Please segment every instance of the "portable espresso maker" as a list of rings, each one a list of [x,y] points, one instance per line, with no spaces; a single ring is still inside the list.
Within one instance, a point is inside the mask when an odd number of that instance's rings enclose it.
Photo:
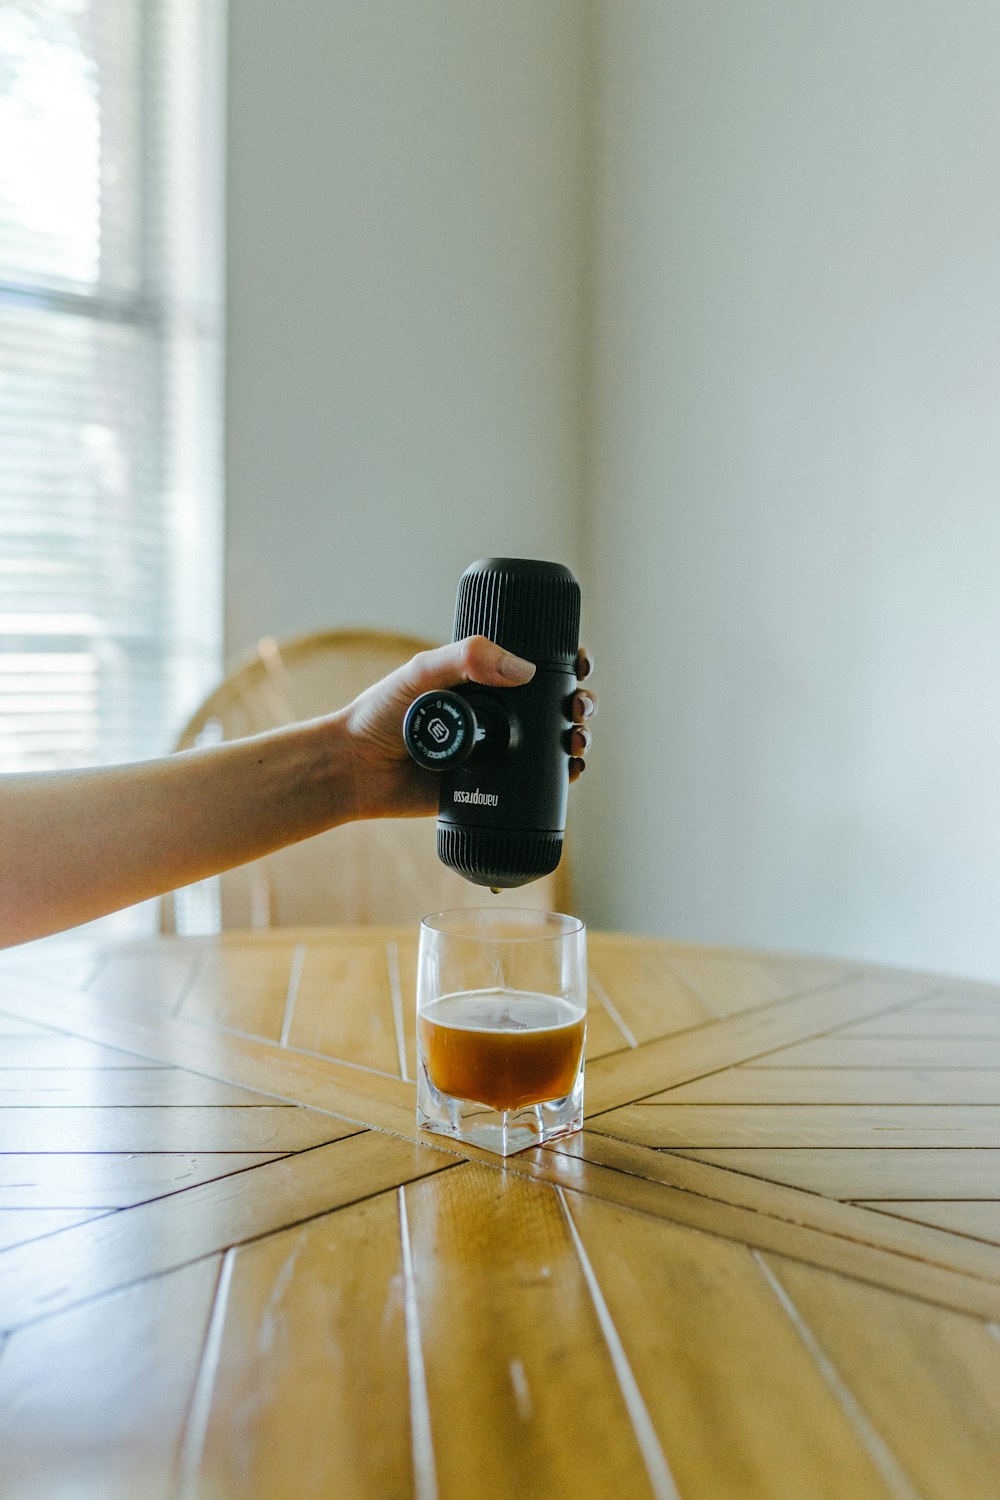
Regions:
[[[560,861],[565,830],[568,780],[567,732],[571,729],[570,704],[577,683],[575,667],[579,642],[580,588],[569,569],[557,563],[517,558],[486,558],[469,566],[458,586],[453,640],[481,634],[537,666],[530,683],[505,689],[472,684],[420,695],[407,710],[403,732],[407,750],[419,765],[441,773],[436,849],[441,860],[473,883],[497,889],[520,886],[552,872]]]

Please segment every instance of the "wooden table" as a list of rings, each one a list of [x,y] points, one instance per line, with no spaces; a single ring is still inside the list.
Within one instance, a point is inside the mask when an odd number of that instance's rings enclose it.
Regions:
[[[0,965],[0,1416],[0,1492],[5,1499],[252,1497],[479,1500],[812,1497],[971,1500],[1000,1492],[1000,993],[978,984],[830,962],[713,950],[632,937],[593,935],[586,1130],[577,1138],[507,1160],[414,1136],[413,931],[316,929],[101,946],[74,940],[9,951]]]

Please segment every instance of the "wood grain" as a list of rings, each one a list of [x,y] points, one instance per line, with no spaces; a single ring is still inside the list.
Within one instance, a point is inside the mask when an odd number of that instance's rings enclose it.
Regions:
[[[778,1150],[759,1149],[697,1150],[697,1159],[776,1182],[783,1182],[836,1199],[907,1198],[995,1198],[1000,1177],[1000,1150],[886,1149],[872,1147],[868,1149],[807,1148]]]
[[[819,1037],[785,1047],[757,1060],[758,1067],[833,1068],[871,1068],[880,1070],[911,1069],[1000,1069],[1000,1038],[900,1037],[854,1037],[838,1035]]]
[[[132,1070],[138,1067],[157,1065],[154,1059],[145,1058],[120,1049],[96,1044],[77,1035],[65,1035],[49,1032],[42,1035],[11,1036],[0,1039],[0,1074],[9,1069],[75,1069],[98,1070],[124,1068]]]
[[[406,1196],[438,1490],[441,1500],[506,1500],[510,1496],[574,1495],[586,1500],[618,1493],[643,1497],[653,1495],[626,1404],[599,1331],[588,1289],[554,1193],[550,1189],[471,1164],[406,1190]]]
[[[206,1260],[122,1292],[117,1292],[11,1336],[0,1355],[0,1468],[4,1500],[39,1500],[43,1497],[91,1495],[107,1500],[165,1500],[173,1494],[173,1473],[218,1274],[217,1261]]]
[[[917,1201],[877,1199],[863,1202],[862,1206],[985,1241],[1000,1246],[1000,1200]]]
[[[274,1105],[274,1098],[176,1067],[143,1066],[130,1068],[74,1069],[0,1069],[0,1110],[7,1105],[40,1108],[55,1106],[103,1107],[127,1107],[195,1105],[221,1107],[232,1105]]]
[[[852,1026],[840,1034],[844,1037],[925,1038],[942,1040],[971,1038],[1000,1040],[1000,1008],[979,1008],[973,1012],[943,1007],[938,1010],[919,1010],[912,1008]]]
[[[172,944],[166,940],[157,946],[133,949],[123,952],[107,951],[88,987],[89,993],[101,997],[119,999],[172,1011],[179,1007],[209,950],[204,943]]]
[[[198,1455],[199,1485],[211,1494],[313,1497],[408,1495],[413,1489],[402,1255],[396,1194],[386,1194],[242,1247],[236,1253],[224,1314],[217,1371],[212,1385],[203,1445]]]
[[[655,1152],[585,1132],[559,1150],[547,1149],[510,1159],[505,1169],[527,1175],[764,1250],[773,1250],[932,1302],[992,1319],[1000,1315],[1000,1258],[993,1247],[844,1203],[835,1202],[778,1184],[766,1183],[678,1156]]]
[[[355,1133],[358,1126],[335,1117],[290,1106],[175,1106],[166,1108],[147,1106],[131,1110],[120,1107],[73,1108],[53,1105],[42,1110],[7,1107],[0,1109],[0,1152],[81,1152],[98,1154],[106,1152],[224,1152],[278,1153],[305,1149]]]
[[[455,1164],[453,1157],[372,1132],[364,1133],[139,1205],[124,1214],[108,1215],[34,1243],[0,1253],[0,1315],[9,1327],[49,1314],[110,1289],[158,1275],[191,1261],[289,1226]]]
[[[232,944],[221,940],[220,945],[206,956],[184,997],[180,1012],[185,1018],[212,1022],[251,1035],[277,1041],[281,1035],[291,972],[292,951],[287,946]]]
[[[0,1493],[24,1500],[68,1493],[223,1500],[252,1494],[438,1500],[620,1495],[645,1500],[822,1496],[901,1500],[987,1494],[996,1466],[1000,1293],[1000,994],[989,985],[817,960],[593,933],[585,1132],[504,1161],[460,1142],[416,1141],[414,1067],[416,927],[237,930],[219,939],[156,939],[118,945],[83,937],[0,954],[0,1424]]]
[[[792,1263],[771,1259],[773,1272],[842,1380],[896,1456],[918,1495],[934,1500],[995,1500],[1000,1464],[1000,1345],[980,1323],[955,1313],[932,1310],[898,1296]]]
[[[719,1013],[678,976],[662,945],[644,944],[631,939],[598,935],[589,942],[589,968],[599,1000],[606,998],[620,1016],[629,1034],[639,1044],[669,1033],[700,1024]]]
[[[385,941],[376,938],[369,942],[349,941],[314,943],[302,947],[303,961],[287,1036],[289,1044],[400,1076],[400,1040],[397,1035]]]
[[[108,945],[103,945],[90,937],[82,939],[62,934],[55,936],[0,950],[0,996],[3,991],[7,974],[20,972],[48,978],[63,985],[77,989],[86,989],[104,961]]]
[[[407,1133],[414,1132],[414,1095],[412,1085],[347,1065],[282,1048],[276,1044],[107,999],[99,1008],[49,983],[20,976],[7,1005],[31,1010],[43,1004],[59,1023],[92,1041],[129,1049],[152,1064],[182,1066],[222,1080],[269,1093],[276,1098],[309,1105],[360,1123]],[[123,1051],[116,1054],[132,1064],[136,1060]]]
[[[397,1002],[403,1021],[407,1077],[412,1080],[416,1078],[417,1059],[416,1010],[416,990],[418,947],[418,938],[413,932],[404,930],[396,932],[387,944],[390,973],[390,980],[398,992]]]
[[[645,1103],[708,1103],[777,1105],[887,1105],[1000,1104],[1000,1071],[951,1069],[933,1070],[767,1067],[751,1065],[726,1069],[650,1096]]]
[[[84,1222],[95,1216],[99,1210],[71,1209],[0,1209],[0,1250],[37,1239],[54,1232]]]
[[[995,1014],[1000,1007],[1000,993],[995,986],[981,986],[969,988],[944,983],[938,987],[933,995],[917,1002],[913,1009],[922,1014],[972,1015]]]
[[[832,1029],[860,1018],[896,1008],[923,992],[919,983],[887,977],[876,979],[861,978],[743,1015],[736,1015],[655,1041],[639,1049],[596,1061],[587,1071],[587,1113],[592,1116],[737,1062],[763,1057],[781,1047],[791,1052],[794,1044],[822,1029]]]
[[[786,1105],[779,1109],[763,1104],[714,1105],[660,1102],[634,1105],[601,1116],[592,1122],[592,1128],[657,1148],[795,1147],[931,1147],[1000,1148],[1000,1105],[940,1105],[931,1110],[915,1105]]]
[[[703,1199],[781,1220],[793,1226],[819,1230],[828,1242],[832,1265],[837,1266],[836,1256],[845,1252],[845,1241],[890,1251],[898,1255],[953,1269],[991,1283],[1000,1283],[1000,1258],[993,1250],[957,1241],[953,1235],[940,1234],[865,1211],[862,1207],[704,1162],[689,1154],[660,1152],[601,1135],[588,1129],[575,1136],[513,1160],[533,1171],[557,1158],[564,1163],[567,1175],[557,1180],[582,1191],[588,1191],[584,1168],[591,1164],[608,1167],[643,1184],[667,1186],[683,1196],[669,1197],[671,1216],[701,1228],[698,1217],[689,1219],[687,1214],[704,1212],[696,1200]],[[596,1197],[611,1192],[605,1176]],[[751,1235],[746,1243],[758,1244]]]
[[[573,1197],[571,1210],[681,1493],[709,1500],[784,1500],[790,1496],[885,1499],[890,1494],[858,1435],[786,1319],[745,1247],[639,1215],[592,1198]]]
[[[630,1031],[624,1030],[608,1008],[609,1002],[603,991],[591,984],[588,994],[586,1049],[585,1054],[587,1061],[609,1055],[635,1045],[635,1039]]]
[[[274,1159],[274,1153],[157,1152],[144,1154],[132,1151],[120,1153],[0,1153],[0,1208],[23,1209],[52,1208],[84,1208],[107,1209],[128,1207],[208,1181],[258,1166]]]
[[[714,949],[686,944],[672,944],[669,953],[671,967],[715,1014],[733,1014],[826,987],[861,972],[858,967],[829,960]]]

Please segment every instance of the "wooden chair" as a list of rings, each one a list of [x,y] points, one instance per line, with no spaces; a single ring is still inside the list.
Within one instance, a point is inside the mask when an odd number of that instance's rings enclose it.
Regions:
[[[369,820],[342,826],[210,879],[168,894],[160,904],[163,931],[187,934],[216,932],[224,929],[325,924],[375,924],[414,923],[432,910],[489,903],[566,910],[570,899],[564,861],[552,876],[495,897],[444,867],[436,856],[434,819]],[[369,631],[336,631],[308,635],[279,644],[271,638],[262,639],[200,706],[179,737],[177,750],[233,739],[333,711],[351,701],[363,689],[433,643],[409,636]]]

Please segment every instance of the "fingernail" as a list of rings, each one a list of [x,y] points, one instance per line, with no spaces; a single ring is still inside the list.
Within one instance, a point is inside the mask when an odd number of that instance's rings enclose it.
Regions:
[[[535,673],[536,669],[533,663],[510,653],[504,653],[499,663],[500,674],[515,683],[523,684],[531,680]]]

